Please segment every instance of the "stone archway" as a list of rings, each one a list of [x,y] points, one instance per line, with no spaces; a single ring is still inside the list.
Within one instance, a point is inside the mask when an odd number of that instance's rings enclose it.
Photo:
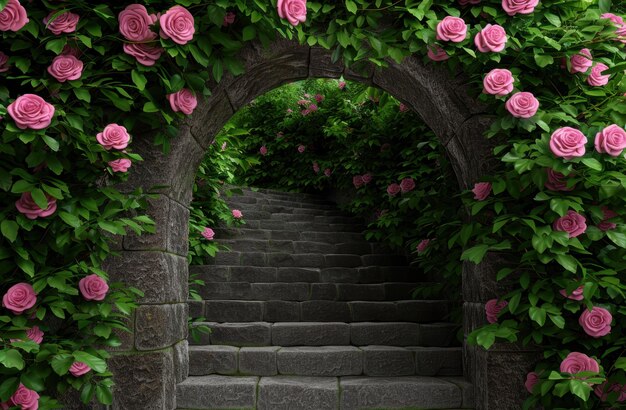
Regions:
[[[454,76],[446,69],[432,64],[424,65],[419,59],[412,57],[399,64],[391,62],[389,68],[379,71],[370,66],[365,74],[360,74],[331,61],[331,53],[323,49],[303,46],[291,41],[278,40],[266,48],[253,42],[239,53],[247,69],[242,76],[225,78],[212,89],[213,95],[198,106],[195,112],[181,127],[178,136],[172,141],[170,154],[163,155],[159,147],[153,146],[151,135],[134,135],[133,149],[144,157],[144,162],[134,167],[129,179],[121,188],[130,191],[140,187],[147,191],[156,186],[166,187],[155,190],[162,196],[151,202],[149,212],[157,224],[156,234],[139,237],[127,236],[118,246],[121,256],[108,261],[107,270],[113,279],[142,289],[145,293],[129,324],[135,333],[122,335],[123,343],[116,351],[110,362],[117,384],[113,409],[146,409],[171,410],[175,408],[175,386],[187,376],[188,363],[187,344],[187,287],[188,269],[185,257],[187,253],[189,206],[195,172],[213,138],[235,112],[256,97],[287,82],[309,78],[337,78],[341,76],[376,86],[395,96],[419,114],[434,131],[449,154],[460,186],[466,188],[473,184],[491,165],[490,145],[482,136],[489,122],[480,105],[467,95],[463,75]],[[520,381],[515,379],[508,383],[492,367],[519,368],[524,366],[524,355],[511,356],[507,351],[499,351],[499,359],[492,363],[487,354],[466,346],[464,357],[464,373],[474,384],[478,408],[490,409],[517,408]],[[494,272],[484,267],[467,266],[463,274],[473,279],[464,281],[464,325],[466,334],[477,325],[483,323],[483,302],[494,296]],[[490,385],[493,380],[499,381],[497,386]]]

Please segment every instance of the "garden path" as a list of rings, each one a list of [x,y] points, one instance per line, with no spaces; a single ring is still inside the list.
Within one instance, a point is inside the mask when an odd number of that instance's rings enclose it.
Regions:
[[[231,208],[242,210],[246,224],[240,227],[216,229],[216,237],[231,250],[218,253],[212,265],[190,266],[190,273],[199,275],[206,283],[200,291],[203,301],[190,303],[191,316],[205,317],[212,333],[195,342],[191,338],[189,378],[177,386],[177,405],[179,409],[379,409],[399,408],[444,409],[473,408],[472,387],[463,379],[462,352],[455,337],[459,326],[448,322],[449,306],[445,300],[412,300],[411,293],[418,285],[418,272],[408,265],[405,257],[391,252],[383,246],[365,241],[363,221],[340,212],[335,204],[316,196],[275,191],[243,189],[243,194],[227,199]]]

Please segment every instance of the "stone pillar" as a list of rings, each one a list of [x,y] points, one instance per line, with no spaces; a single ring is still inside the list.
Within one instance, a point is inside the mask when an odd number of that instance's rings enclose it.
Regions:
[[[522,347],[520,343],[496,343],[487,351],[481,347],[470,345],[465,341],[464,346],[464,372],[474,386],[476,410],[485,410],[520,409],[524,400],[529,395],[524,386],[525,378],[528,372],[532,370],[539,357],[539,352],[531,348]],[[498,298],[510,291],[517,283],[516,278],[502,282],[497,282],[496,277],[498,270],[506,265],[506,261],[496,255],[488,253],[481,264],[477,265],[466,261],[463,266],[463,291],[464,305],[463,320],[465,337],[475,329],[486,324],[485,309],[485,302],[493,298]]]

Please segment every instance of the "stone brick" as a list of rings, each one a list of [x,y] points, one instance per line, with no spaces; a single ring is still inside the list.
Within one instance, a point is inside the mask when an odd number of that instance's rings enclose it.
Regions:
[[[311,283],[320,282],[320,269],[316,268],[280,267],[282,268],[278,268],[276,281],[281,282],[306,282]]]
[[[332,253],[336,251],[335,247],[331,244],[321,242],[301,241],[293,242],[293,248],[295,253]]]
[[[325,267],[356,267],[362,265],[361,258],[359,255],[341,254],[328,254],[324,256],[325,260]]]
[[[460,326],[452,323],[433,323],[429,324],[419,324],[419,343],[416,345],[423,346],[430,346],[447,347],[459,343],[457,337],[457,332]]]
[[[135,312],[135,346],[137,350],[155,350],[171,346],[187,337],[188,329],[187,321],[188,317],[188,305],[185,303],[165,305],[140,305]]]
[[[278,346],[269,346],[265,347],[242,347],[239,353],[239,372],[245,375],[268,376],[272,376],[278,374],[277,367],[276,352],[281,348]]]
[[[349,284],[341,283],[337,284],[338,296],[338,300],[351,301],[381,301],[385,300],[384,288],[382,284]]]
[[[424,376],[459,376],[463,375],[463,364],[462,349],[459,347],[446,348],[436,347],[411,347],[407,348],[415,352],[416,374]]]
[[[361,374],[363,370],[363,362],[361,350],[353,346],[299,346],[295,347],[283,347],[277,352],[278,373],[285,375],[314,376],[334,376],[357,375]],[[411,363],[411,370],[413,370],[413,363]]]
[[[400,346],[413,346],[418,345],[420,325],[412,323],[396,322],[398,323],[390,322],[378,323],[368,322],[350,323],[351,337],[351,344],[358,346],[377,345]]]
[[[230,280],[234,282],[271,282],[276,281],[277,268],[272,267],[244,266],[234,266],[230,268]]]
[[[363,255],[371,252],[371,247],[368,242],[362,241],[364,242],[352,242],[340,243],[336,245],[336,253],[343,254],[348,254]]]
[[[215,346],[192,346],[189,350],[189,375],[194,376],[201,376],[213,374],[232,375],[237,373],[238,363],[238,357],[239,347],[229,346],[213,345]]]
[[[253,283],[251,286],[251,291],[252,299],[259,300],[273,300],[296,301],[307,300],[309,297],[310,289],[310,285],[306,283]]]
[[[344,323],[328,323],[303,322],[301,323],[275,323],[272,327],[272,344],[279,346],[301,346],[346,345],[350,344],[350,328],[348,324]]]
[[[358,283],[359,279],[359,272],[356,268],[337,267],[332,268],[325,268],[321,270],[321,278],[323,282],[338,283]]]
[[[265,309],[264,312],[263,320],[267,322],[296,322],[300,321],[300,303],[298,302],[283,301],[277,300],[272,300],[264,302]]]
[[[300,238],[300,232],[295,231],[275,230],[271,230],[273,231],[268,231],[272,240],[289,240],[293,241],[302,239]]]
[[[256,322],[252,323],[211,323],[210,325],[212,332],[210,336],[211,344],[216,345],[249,346],[265,346],[270,345],[271,337],[270,328],[270,324],[263,322]]]
[[[212,282],[226,282],[230,280],[230,268],[227,266],[203,265],[189,265],[189,271],[190,277],[195,277],[198,279],[203,280],[206,284]]]
[[[205,317],[207,321],[216,322],[259,322],[263,320],[263,302],[258,301],[218,300],[209,300],[205,302]]]
[[[462,408],[467,409],[473,409],[475,405],[474,392],[474,387],[467,380],[462,377],[444,377],[442,379],[455,384],[461,389],[463,398]]]
[[[266,377],[262,378],[259,384],[258,410],[290,410],[294,409],[303,410],[336,410],[338,407],[338,400],[339,394],[337,381],[335,378],[315,377],[278,376],[274,377]]]
[[[312,301],[306,301],[301,303],[301,320],[305,322],[351,322],[351,313],[347,302],[342,302],[319,300],[314,300]]]
[[[268,254],[268,266],[287,267],[319,267],[323,265],[324,256],[320,254],[296,254],[276,253]]]
[[[246,266],[268,266],[267,254],[263,252],[241,252],[241,259],[240,264]]]
[[[413,290],[420,285],[416,283],[384,283],[383,286],[384,288],[385,300],[409,300],[413,298]]]
[[[144,292],[144,297],[137,298],[139,303],[173,303],[186,301],[188,296],[188,270],[186,258],[158,251],[123,251],[120,256],[106,258],[103,268],[110,276],[111,282],[121,282],[128,286],[136,287]]]
[[[176,403],[179,409],[199,409],[218,408],[222,409],[226,408],[235,409],[245,408],[247,409],[254,408],[256,404],[256,392],[259,377],[238,377],[215,375],[208,376],[190,377],[177,386],[176,395]],[[155,407],[145,407],[139,406],[134,409],[145,408],[157,408]]]
[[[114,352],[128,352],[134,350],[134,342],[135,334],[134,336],[135,322],[135,310],[129,314],[131,315],[118,319],[122,321],[129,331],[125,331],[120,329],[113,329],[113,333],[119,337],[121,343],[120,346],[114,347],[108,347],[107,350]]]
[[[208,282],[199,289],[199,293],[204,300],[227,300],[232,299],[247,300],[251,298],[251,284],[247,282]]]
[[[189,346],[187,340],[183,340],[174,345],[173,350],[174,375],[175,377],[176,383],[180,383],[188,377],[189,373],[190,363]]]
[[[438,379],[425,377],[379,377],[375,378],[365,377],[341,377],[340,381],[341,395],[341,409],[350,410],[392,408],[448,409],[461,407],[463,399],[460,388],[455,384]]]
[[[405,376],[415,374],[415,365],[413,352],[404,348],[391,346],[362,346],[364,358],[364,365],[363,374],[370,376]]]
[[[128,354],[115,354],[108,361],[109,367],[114,376],[116,383],[113,398],[113,408],[122,410],[151,409],[174,409],[176,396],[176,378],[174,372],[173,349],[169,348],[164,350],[151,352]]]
[[[201,301],[190,300],[189,302],[188,300],[189,310],[189,316],[192,318],[199,318],[204,317],[204,303],[205,302]]]
[[[337,288],[335,284],[331,283],[311,283],[311,291],[310,300],[333,300],[337,299]]]
[[[397,301],[397,307],[398,315],[396,320],[401,321],[424,323],[439,321],[446,319],[449,311],[448,308],[449,302],[441,300],[409,300],[407,301]]]
[[[208,264],[219,265],[240,265],[241,256],[241,252],[229,251],[221,251],[216,254],[214,258],[210,258]]]
[[[358,301],[348,303],[351,313],[351,321],[355,322],[386,321],[392,321],[405,320],[399,318],[396,306],[396,304],[392,302],[380,302]]]

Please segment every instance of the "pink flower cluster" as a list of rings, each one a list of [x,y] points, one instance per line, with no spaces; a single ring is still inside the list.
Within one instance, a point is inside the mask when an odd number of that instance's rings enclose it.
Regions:
[[[259,152],[260,154],[264,156],[267,155],[268,151],[265,145],[264,145],[260,147]]]
[[[416,187],[415,182],[413,178],[403,178],[400,184],[394,183],[390,184],[387,188],[387,192],[390,196],[394,196],[401,192],[406,193],[411,191]]]
[[[561,362],[560,367],[560,372],[575,375],[581,372],[599,372],[599,365],[597,361],[583,353],[577,352],[570,352],[565,359]]]
[[[492,184],[488,182],[478,182],[480,183],[475,183],[475,185],[472,191],[474,194],[474,199],[481,201],[485,200],[489,195],[491,191],[492,187]]]
[[[234,209],[232,211],[232,216],[236,219],[241,219],[243,216],[242,212],[240,210]]]
[[[206,227],[205,227],[201,234],[205,239],[209,240],[213,240],[214,238],[215,233],[212,228]]]
[[[553,132],[550,138],[550,148],[553,154],[558,157],[569,160],[578,157],[583,157],[586,151],[585,145],[588,141],[586,137],[581,131],[571,127],[562,127]],[[594,145],[597,152],[603,154],[607,154],[614,157],[620,156],[626,147],[626,131],[621,127],[615,124],[606,127],[596,134]]]
[[[188,89],[184,88],[176,92],[167,95],[171,108],[175,112],[182,112],[183,114],[190,115],[194,110],[197,106],[197,98],[194,92]]]
[[[429,245],[431,240],[429,239],[424,239],[420,241],[416,247],[416,249],[418,253],[419,254],[423,253],[427,249]]]
[[[612,315],[608,310],[597,306],[589,310],[585,309],[579,318],[579,324],[588,335],[597,338],[604,336],[610,333],[611,329]]]
[[[81,293],[85,300],[103,301],[109,289],[109,287],[105,280],[99,276],[95,274],[91,274],[83,278],[79,281],[79,289]]]
[[[17,32],[29,22],[25,8],[21,5],[19,0],[9,0],[4,8],[0,13],[0,31],[12,31]]]
[[[79,377],[91,371],[91,368],[86,364],[82,362],[77,361],[72,364],[69,369],[70,374],[71,374],[75,377]]]
[[[16,209],[28,218],[33,220],[39,218],[44,218],[51,215],[55,212],[57,208],[56,199],[49,195],[46,195],[47,203],[47,207],[44,209],[40,208],[35,202],[30,192],[23,192],[19,200],[15,202]]]
[[[18,388],[12,395],[6,403],[0,403],[0,409],[7,409],[10,407],[18,406],[22,410],[37,410],[39,407],[39,400],[40,396],[37,392],[26,387],[20,383]]]
[[[499,313],[508,305],[508,301],[500,301],[497,299],[492,299],[487,301],[485,305],[485,309],[486,317],[487,321],[492,324],[497,322]]]
[[[295,26],[306,21],[307,10],[306,5],[306,0],[277,0],[277,8],[278,14],[281,19],[286,19],[291,25]]]
[[[563,216],[554,221],[553,226],[554,231],[562,231],[568,233],[569,238],[573,238],[578,236],[585,232],[587,228],[586,222],[586,218],[582,215],[572,210],[569,210],[566,215]]]
[[[370,173],[368,173],[361,175],[357,175],[353,177],[353,185],[358,189],[363,186],[368,184],[372,181],[373,177]]]

